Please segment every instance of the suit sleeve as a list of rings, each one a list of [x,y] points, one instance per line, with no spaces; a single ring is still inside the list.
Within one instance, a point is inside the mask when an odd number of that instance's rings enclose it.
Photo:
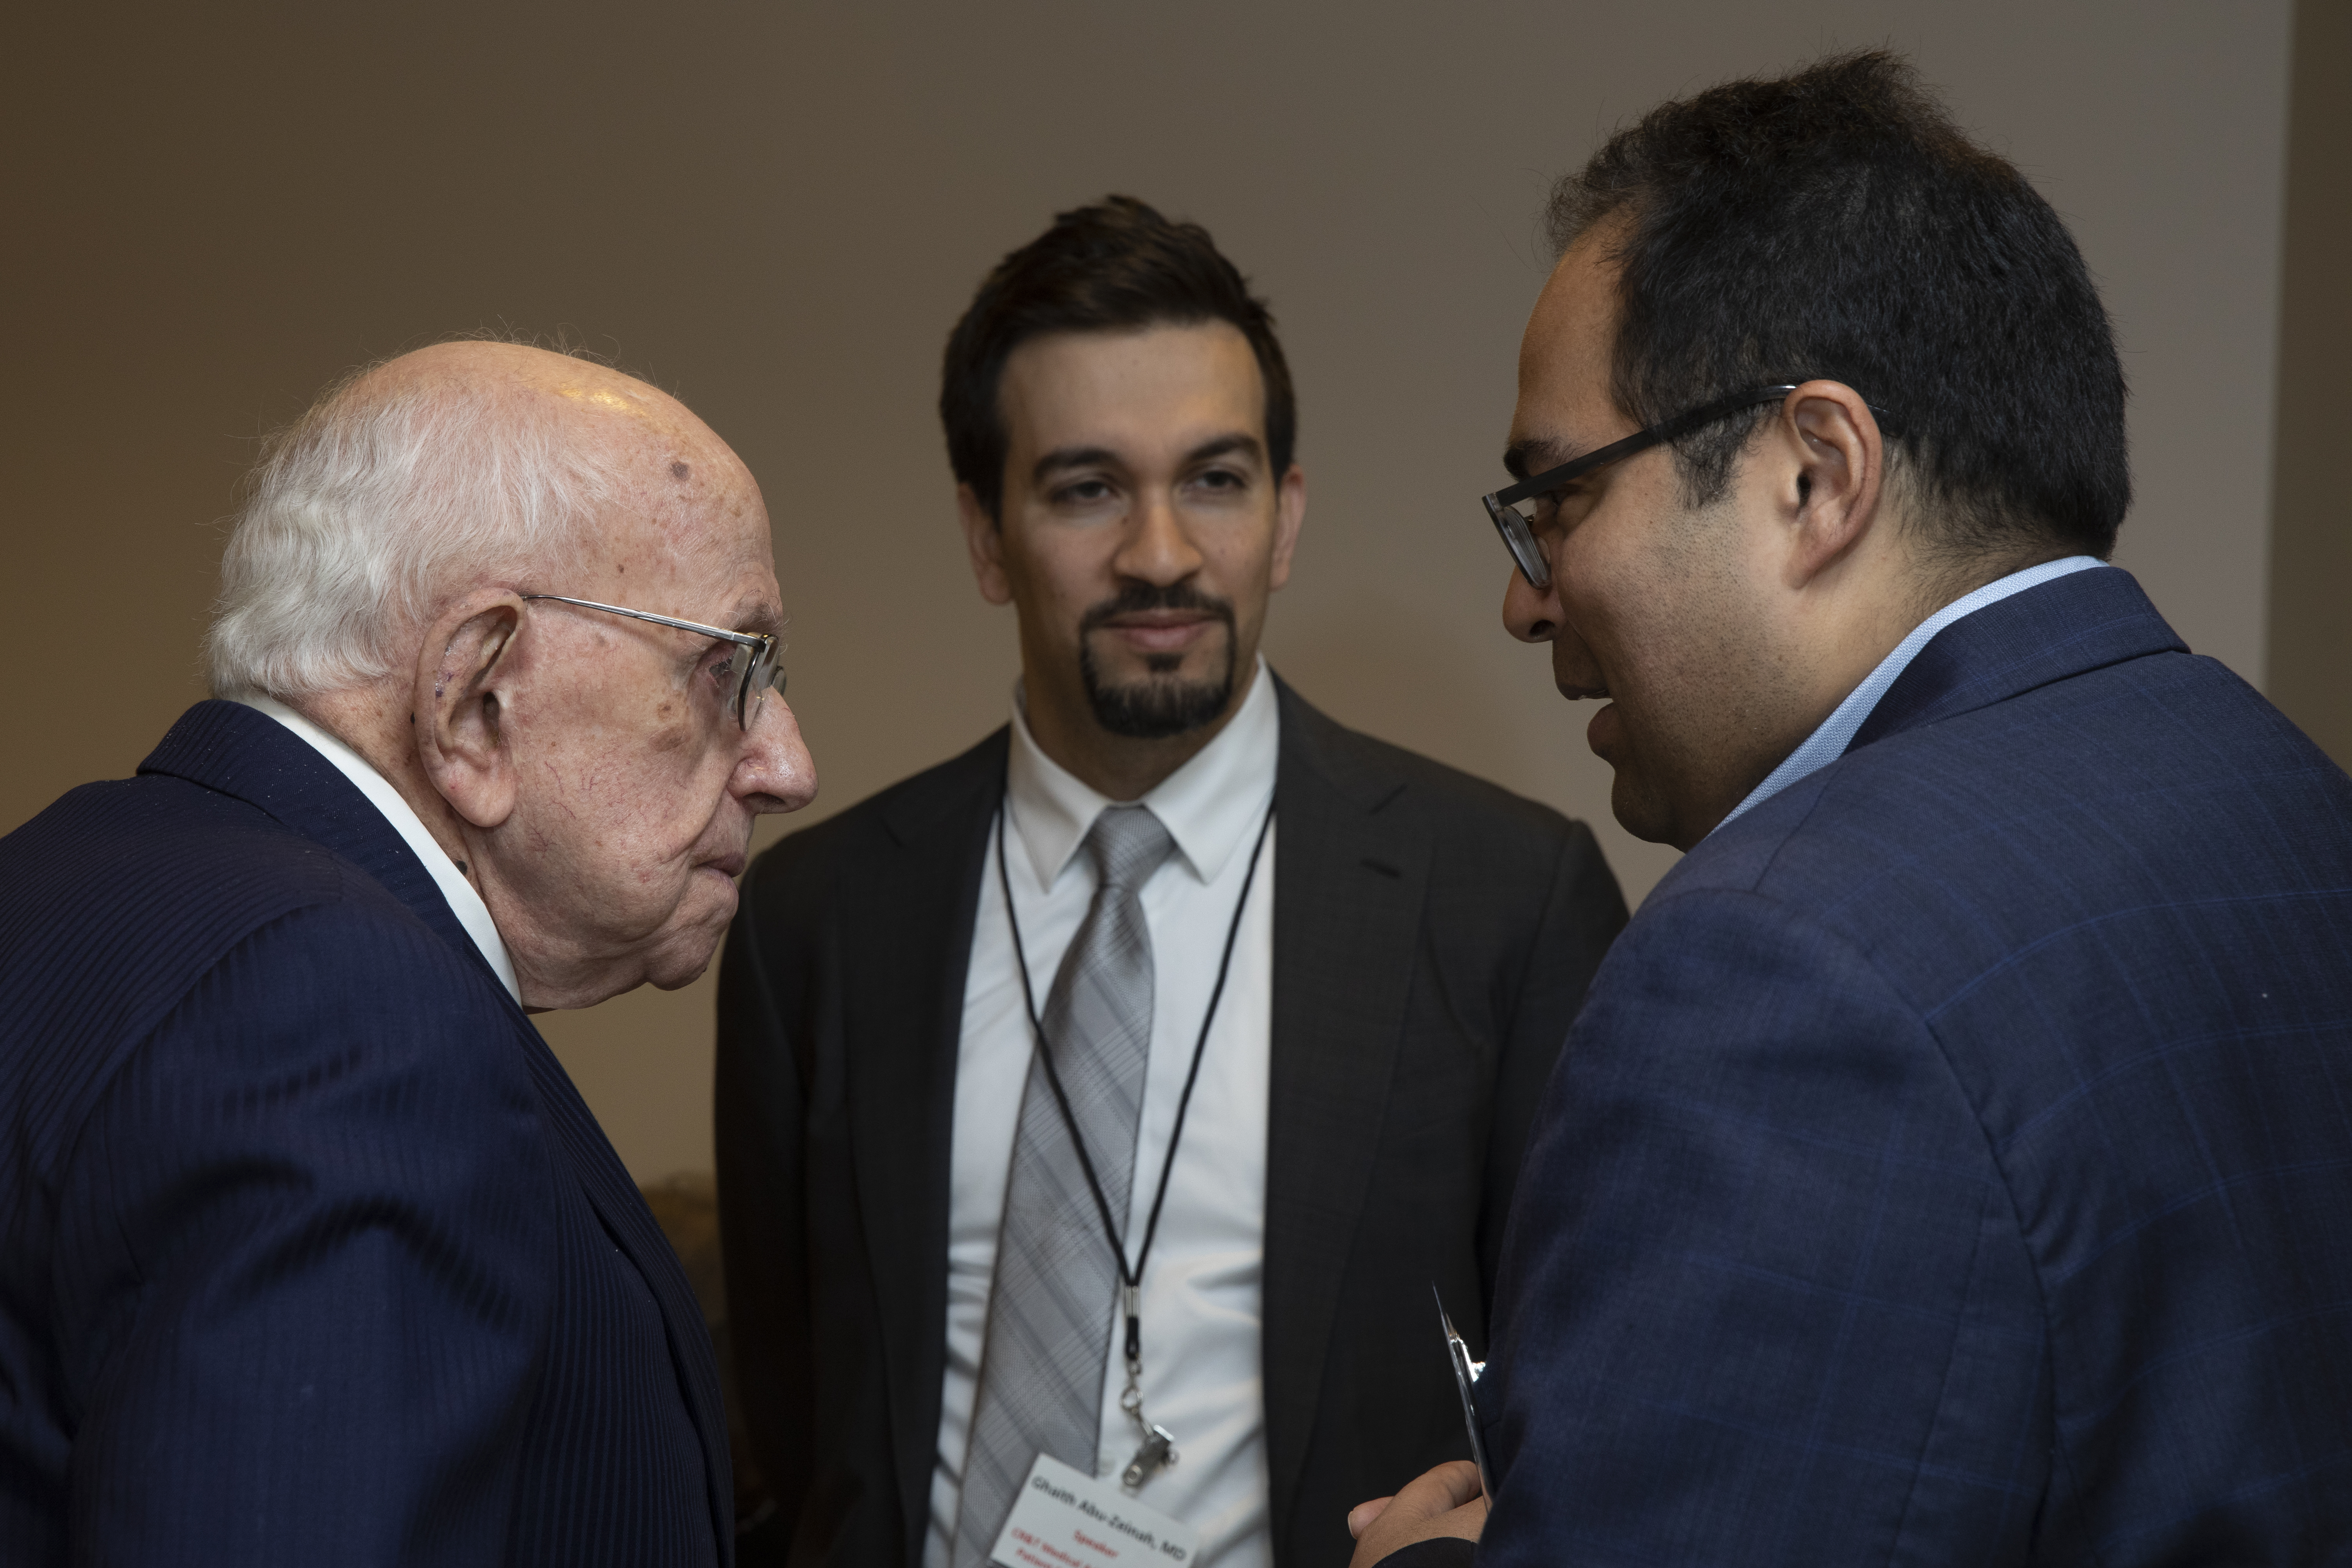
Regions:
[[[1477,1241],[1485,1300],[1494,1301],[1504,1232],[1536,1112],[1577,1012],[1611,944],[1628,920],[1620,887],[1589,826],[1567,823],[1551,871],[1541,915],[1524,961],[1524,978],[1508,1009],[1493,1096],[1493,1122],[1486,1151],[1486,1194]]]
[[[68,1507],[74,1561],[158,1564],[494,1564],[503,1560],[516,1489],[519,1441],[534,1392],[551,1312],[552,1166],[510,1017],[479,976],[422,928],[341,904],[291,914],[247,938],[208,973],[130,1058],[87,1120],[61,1183],[57,1298],[63,1382],[74,1405]]]
[[[1480,1413],[1498,1475],[1496,1502],[1476,1560],[1484,1566],[1733,1563],[1753,1565],[2021,1560],[2050,1445],[2040,1299],[2011,1202],[1976,1118],[1922,1017],[1853,949],[1796,913],[1751,894],[1697,891],[1643,913],[1605,963],[1543,1105],[1505,1248],[1496,1360],[1479,1388]]]
[[[714,1128],[730,1338],[741,1410],[753,1458],[775,1510],[743,1543],[745,1562],[781,1553],[795,1528],[812,1461],[811,1313],[807,1290],[803,1081],[779,987],[790,981],[775,973],[765,929],[776,858],[756,864],[725,946],[719,984]]]

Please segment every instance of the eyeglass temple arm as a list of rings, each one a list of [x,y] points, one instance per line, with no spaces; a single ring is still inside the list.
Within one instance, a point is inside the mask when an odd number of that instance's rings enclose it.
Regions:
[[[1488,498],[1493,505],[1508,506],[1562,483],[1572,477],[1633,455],[1713,420],[1751,405],[1788,395],[1793,384],[1758,389],[1693,409],[1514,484]]]
[[[770,635],[743,633],[635,609],[562,595],[534,594],[520,595],[526,601],[551,601],[596,609],[679,629],[721,638],[747,647],[762,648],[774,640]]]
[[[1798,384],[1786,384],[1759,388],[1700,406],[1487,496],[1490,508],[1508,506],[1565,482],[1566,479],[1664,442],[1748,407],[1783,398],[1797,390]],[[1871,404],[1867,405],[1885,434],[1901,435],[1901,416]]]

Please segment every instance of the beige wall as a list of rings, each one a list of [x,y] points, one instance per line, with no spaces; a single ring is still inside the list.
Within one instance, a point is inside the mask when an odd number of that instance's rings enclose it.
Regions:
[[[254,437],[348,364],[467,328],[572,332],[683,395],[741,451],[768,490],[791,613],[793,693],[824,782],[811,820],[963,746],[1002,720],[1015,664],[1009,620],[973,595],[957,542],[932,400],[941,338],[984,267],[1062,207],[1117,188],[1205,222],[1274,301],[1298,377],[1312,505],[1298,570],[1268,633],[1276,666],[1336,715],[1592,820],[1636,898],[1673,859],[1608,821],[1606,778],[1535,655],[1496,629],[1505,562],[1473,500],[1496,479],[1518,329],[1545,268],[1535,216],[1548,184],[1618,122],[1663,97],[1839,47],[1885,41],[1913,53],[1968,123],[2022,164],[2074,225],[2116,312],[2132,380],[2139,502],[2121,553],[2194,645],[2263,679],[2288,12],[2285,1],[2147,0],[1482,5],[626,5],[594,0],[558,8],[243,6],[240,24],[163,6],[136,27],[115,13],[55,8],[12,48],[5,92],[11,374],[0,381],[7,476],[9,753],[0,771],[0,826],[14,825],[75,781],[125,773],[200,688],[194,661],[225,510]],[[546,1019],[545,1029],[640,1176],[708,1163],[709,984]]]
[[[2343,459],[2352,433],[2352,6],[2342,0],[2304,0],[2296,6],[2282,292],[2267,689],[2275,701],[2344,766],[2352,767],[2352,509],[2346,506]]]

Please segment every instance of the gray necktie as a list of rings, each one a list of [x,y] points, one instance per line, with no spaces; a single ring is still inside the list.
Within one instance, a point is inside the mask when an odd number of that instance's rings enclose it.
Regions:
[[[983,1565],[1036,1454],[1048,1453],[1090,1477],[1094,1472],[1111,1318],[1121,1279],[1098,1213],[1041,1062],[1033,1058],[1022,1104],[995,1261],[986,1335],[957,1523],[953,1568]],[[1042,1020],[1048,1048],[1112,1215],[1122,1227],[1126,1221],[1153,1015],[1154,971],[1150,933],[1137,894],[1175,847],[1166,829],[1146,806],[1105,807],[1085,841],[1100,879],[1091,904],[1057,972]]]

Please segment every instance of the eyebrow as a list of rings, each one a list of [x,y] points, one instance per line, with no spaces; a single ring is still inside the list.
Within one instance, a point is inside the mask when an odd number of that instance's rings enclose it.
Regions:
[[[775,635],[781,631],[783,622],[782,611],[775,602],[760,595],[747,595],[738,601],[725,620],[716,624],[726,626],[729,629],[751,634]]]
[[[1118,460],[1116,453],[1106,447],[1073,447],[1055,449],[1042,456],[1034,466],[1033,479],[1041,482],[1055,471],[1071,468],[1115,463]]]
[[[1264,448],[1257,437],[1246,432],[1233,432],[1204,442],[1188,454],[1185,460],[1188,465],[1237,453],[1264,460]]]
[[[1549,438],[1528,437],[1510,443],[1503,456],[1503,466],[1515,479],[1524,480],[1532,474],[1544,472],[1573,460],[1578,454],[1570,451],[1565,443]]]
[[[1074,468],[1099,465],[1119,465],[1124,461],[1118,453],[1104,447],[1067,447],[1050,451],[1040,458],[1033,468],[1033,479],[1041,483],[1055,472]],[[1183,464],[1189,466],[1238,452],[1263,459],[1265,447],[1257,437],[1248,432],[1235,430],[1202,442],[1184,456]]]

